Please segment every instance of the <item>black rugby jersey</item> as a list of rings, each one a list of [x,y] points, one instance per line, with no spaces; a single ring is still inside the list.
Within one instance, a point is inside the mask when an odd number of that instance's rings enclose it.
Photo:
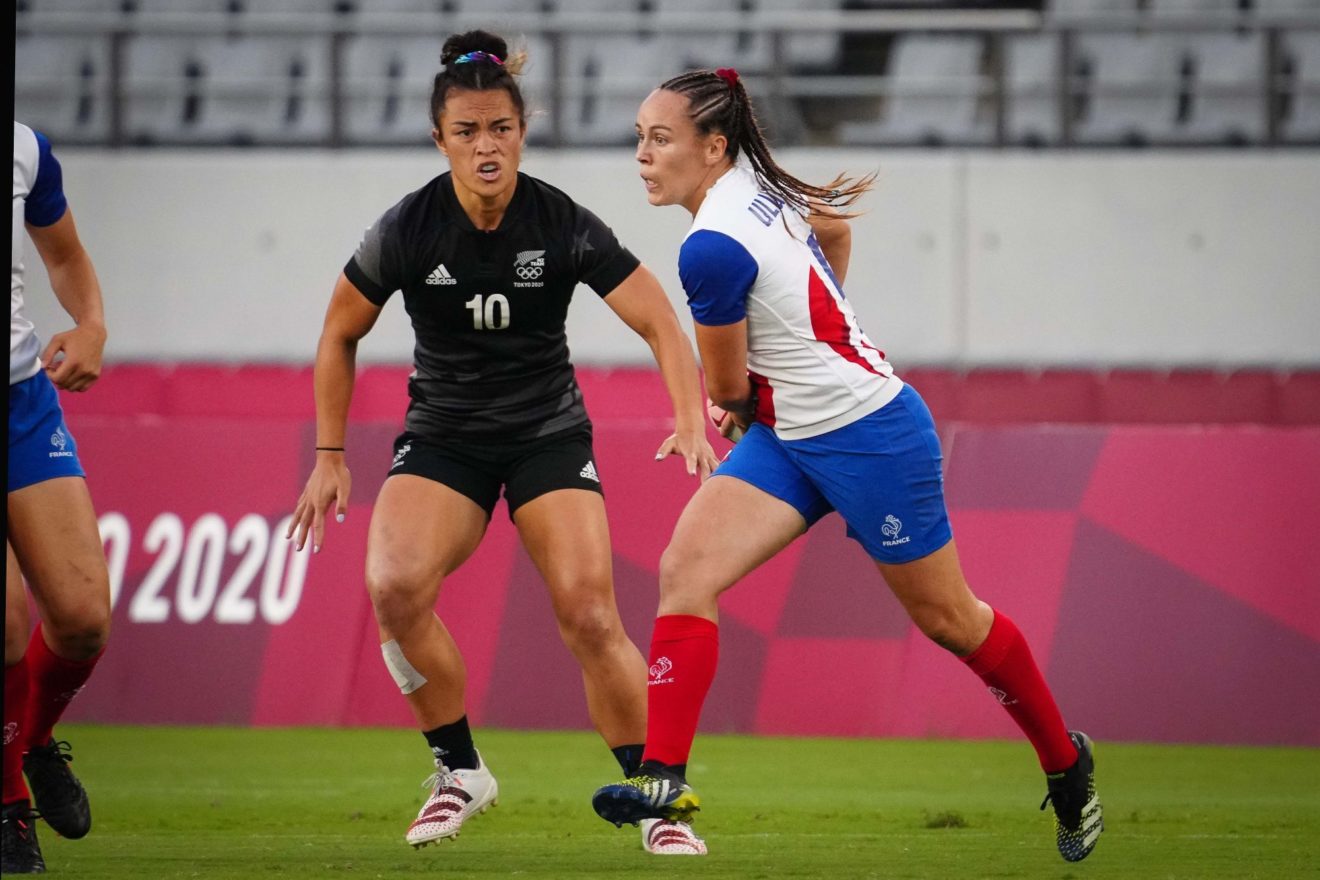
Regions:
[[[382,305],[400,289],[417,338],[405,429],[433,438],[526,440],[589,423],[570,360],[565,331],[567,310],[576,285],[582,281],[604,298],[637,268],[640,261],[619,243],[608,226],[557,188],[519,172],[515,192],[497,230],[477,231],[456,198],[450,172],[403,198],[370,227],[343,273],[373,304]]]

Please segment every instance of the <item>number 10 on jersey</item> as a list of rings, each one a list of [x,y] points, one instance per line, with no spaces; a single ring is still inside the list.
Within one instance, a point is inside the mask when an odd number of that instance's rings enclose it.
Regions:
[[[481,330],[502,330],[508,328],[510,321],[510,311],[508,299],[502,294],[496,293],[484,297],[478,294],[464,304],[472,312],[474,329]]]

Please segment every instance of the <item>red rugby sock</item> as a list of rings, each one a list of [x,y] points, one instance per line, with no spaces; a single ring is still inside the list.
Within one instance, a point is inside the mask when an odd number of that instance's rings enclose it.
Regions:
[[[87,660],[75,661],[60,657],[50,649],[42,633],[42,628],[38,627],[31,636],[25,656],[29,672],[30,688],[25,736],[27,747],[44,745],[52,736],[53,728],[73,698],[89,678],[104,650]]]
[[[1036,664],[1026,640],[1011,619],[996,609],[991,629],[982,645],[961,660],[978,675],[1022,730],[1036,750],[1042,768],[1049,774],[1069,768],[1077,759],[1078,755],[1055,701]]]
[[[29,794],[22,770],[22,755],[26,748],[24,732],[28,687],[28,665],[25,658],[13,665],[5,667],[3,709],[3,789],[1,798],[4,804],[28,800]]]
[[[667,765],[687,763],[703,703],[713,681],[718,660],[718,625],[704,618],[688,615],[665,615],[656,619],[650,655],[650,675],[648,683],[648,729],[643,761],[657,761]]]

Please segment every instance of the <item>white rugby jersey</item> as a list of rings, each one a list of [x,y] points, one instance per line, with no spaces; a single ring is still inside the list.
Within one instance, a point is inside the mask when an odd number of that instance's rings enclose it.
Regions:
[[[851,423],[883,407],[903,388],[883,354],[864,334],[807,221],[790,210],[785,212],[779,200],[760,191],[751,169],[739,162],[710,188],[680,249],[679,272],[695,322],[708,326],[728,325],[746,318],[748,330],[748,372],[757,390],[756,420],[773,428],[780,438],[790,440],[816,436]]]
[[[13,192],[11,234],[11,341],[9,379],[11,385],[31,377],[40,370],[40,342],[36,336],[33,324],[23,314],[23,289],[25,224],[48,226],[58,221],[65,213],[67,204],[62,188],[61,170],[45,137],[15,121],[13,151]]]

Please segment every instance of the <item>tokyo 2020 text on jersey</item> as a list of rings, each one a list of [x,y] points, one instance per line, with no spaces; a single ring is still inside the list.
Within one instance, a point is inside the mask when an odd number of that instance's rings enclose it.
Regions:
[[[32,323],[23,313],[25,224],[42,227],[53,224],[62,218],[68,207],[62,187],[61,169],[46,138],[23,124],[15,122],[13,152],[13,193],[11,231],[11,338],[9,382],[11,386],[36,374],[40,368],[39,358],[41,347]]]
[[[347,278],[371,301],[381,306],[400,289],[417,338],[405,430],[434,438],[526,440],[590,424],[570,361],[565,329],[568,306],[577,283],[584,283],[605,298],[640,265],[636,257],[621,245],[603,222],[560,190],[519,172],[514,195],[497,230],[476,230],[457,200],[449,172],[402,199],[368,229],[360,246],[344,270]]]
[[[715,327],[747,319],[748,369],[757,393],[756,419],[787,441],[817,436],[860,419],[891,401],[904,386],[882,353],[866,336],[805,219],[784,209],[780,201],[760,191],[752,171],[737,163],[710,188],[680,249],[679,273],[695,322]]]

